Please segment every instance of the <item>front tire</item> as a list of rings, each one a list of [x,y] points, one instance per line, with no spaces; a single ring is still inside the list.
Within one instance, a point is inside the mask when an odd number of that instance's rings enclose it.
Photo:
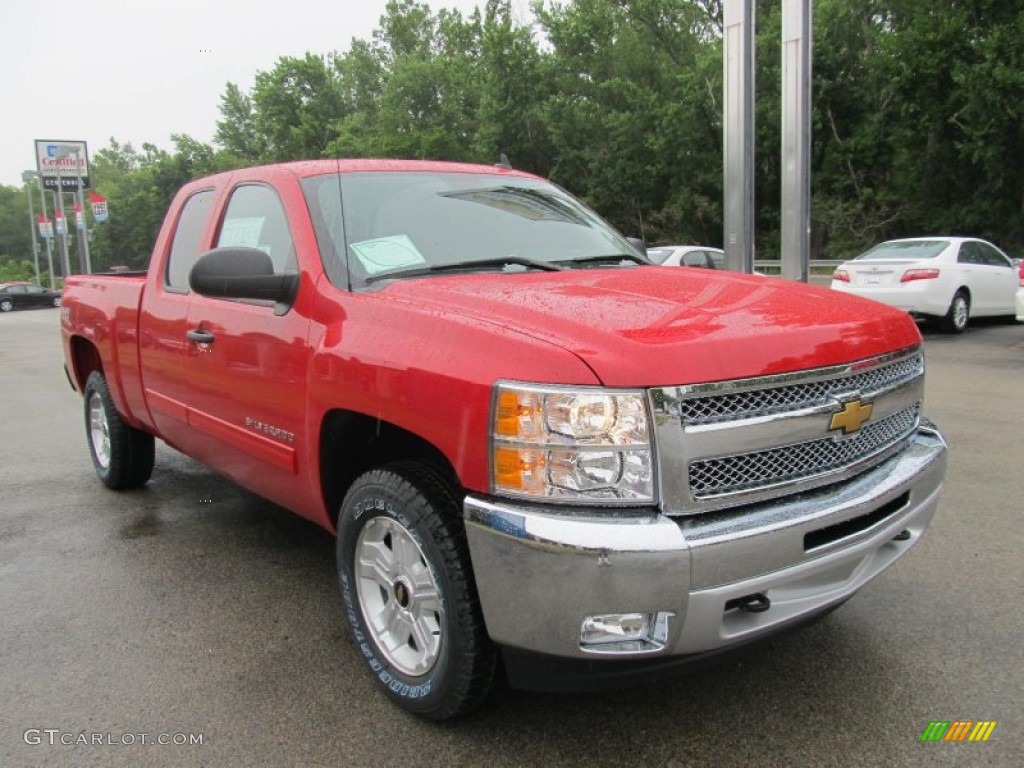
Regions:
[[[432,721],[446,720],[468,712],[486,698],[495,677],[497,654],[487,635],[472,574],[469,554],[457,495],[436,472],[418,463],[401,462],[365,473],[356,480],[347,493],[339,515],[337,548],[339,576],[346,616],[361,653],[383,692],[403,709]]]
[[[942,319],[940,324],[943,331],[954,334],[958,334],[963,333],[969,322],[970,299],[966,290],[960,289],[955,294],[946,315]]]
[[[113,403],[108,386],[102,373],[94,370],[88,378],[84,393],[86,431],[90,453],[97,476],[108,488],[119,490],[141,487],[147,483],[154,467],[155,441],[153,436],[132,427],[123,420]]]

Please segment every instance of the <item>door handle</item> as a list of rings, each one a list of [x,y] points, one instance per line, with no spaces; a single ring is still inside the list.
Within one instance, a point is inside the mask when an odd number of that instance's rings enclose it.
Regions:
[[[189,330],[186,335],[188,339],[198,344],[212,344],[215,338],[214,334],[208,331],[197,329]]]

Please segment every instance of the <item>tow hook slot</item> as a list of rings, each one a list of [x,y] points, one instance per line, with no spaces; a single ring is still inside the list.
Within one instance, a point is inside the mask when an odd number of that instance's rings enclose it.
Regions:
[[[767,595],[761,592],[732,599],[726,602],[725,607],[725,611],[736,609],[746,612],[753,613],[761,613],[769,610],[771,606],[771,602]]]
[[[900,532],[900,533],[893,537],[893,541],[903,541],[907,540],[911,538],[911,534],[909,530],[904,530]]]

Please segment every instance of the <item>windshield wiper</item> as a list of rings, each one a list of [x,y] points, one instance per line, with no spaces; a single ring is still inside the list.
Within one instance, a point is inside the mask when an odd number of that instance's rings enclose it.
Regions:
[[[580,257],[556,262],[560,264],[596,264],[607,263],[612,264],[627,261],[643,265],[651,265],[649,260],[637,253],[619,253],[617,254],[609,254]]]
[[[546,271],[561,271],[565,268],[556,263],[542,261],[514,255],[510,256],[440,264],[418,268],[394,270],[367,276],[364,281],[367,284],[389,279],[426,276],[445,272],[470,271],[483,267],[489,267],[515,265]]]

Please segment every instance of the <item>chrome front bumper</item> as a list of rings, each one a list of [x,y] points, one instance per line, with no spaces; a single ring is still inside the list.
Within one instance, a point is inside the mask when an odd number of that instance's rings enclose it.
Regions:
[[[868,472],[841,484],[742,508],[683,518],[670,518],[653,509],[632,511],[554,508],[468,496],[463,504],[467,535],[485,621],[492,641],[507,648],[569,659],[594,660],[682,656],[722,650],[799,623],[844,601],[906,552],[921,538],[935,511],[945,472],[946,445],[939,431],[923,425],[903,451]],[[668,619],[656,642],[600,649],[581,645],[581,625],[587,616],[634,612],[657,614]],[[748,612],[726,604],[757,593],[768,596],[771,606],[765,612]]]

